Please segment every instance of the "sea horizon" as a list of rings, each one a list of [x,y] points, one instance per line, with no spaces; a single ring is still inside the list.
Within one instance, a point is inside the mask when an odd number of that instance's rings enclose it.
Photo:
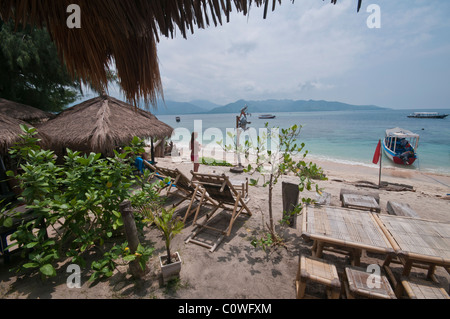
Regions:
[[[383,167],[393,167],[445,175],[450,175],[450,122],[449,117],[442,119],[416,119],[407,117],[410,113],[422,111],[424,109],[381,109],[375,110],[285,112],[274,112],[275,119],[259,119],[258,115],[267,113],[254,113],[248,116],[249,128],[258,131],[267,122],[270,127],[286,128],[295,124],[303,126],[299,138],[299,143],[305,143],[304,149],[308,151],[307,160],[322,160],[351,165],[360,165],[370,167],[379,167],[372,160],[378,141],[384,138],[385,130],[395,127],[404,128],[419,134],[418,160],[411,166],[396,165],[385,156],[381,159]],[[176,122],[176,115],[157,115],[158,119],[174,128],[176,133],[172,138],[175,144],[183,144],[187,145],[190,132],[195,130],[201,132],[202,144],[206,147],[214,147],[220,139],[226,140],[228,131],[235,130],[237,114],[231,113],[212,114],[208,113],[197,113],[195,114],[179,114],[180,122]],[[426,109],[427,112],[436,112],[450,114],[450,109]]]

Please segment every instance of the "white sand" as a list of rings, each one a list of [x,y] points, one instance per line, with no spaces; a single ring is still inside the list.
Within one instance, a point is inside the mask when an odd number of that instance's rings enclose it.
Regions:
[[[150,272],[143,282],[133,282],[126,273],[127,267],[120,267],[110,280],[93,285],[87,282],[90,275],[89,269],[82,270],[82,287],[78,289],[68,289],[65,282],[68,275],[65,272],[68,263],[61,265],[57,278],[43,283],[37,278],[17,278],[2,265],[1,274],[0,297],[5,298],[195,298],[205,299],[228,298],[236,299],[255,298],[275,298],[288,299],[295,298],[295,278],[297,271],[299,254],[311,255],[311,243],[306,243],[300,236],[300,221],[296,228],[279,229],[286,241],[286,248],[280,248],[266,252],[259,248],[254,248],[250,243],[253,238],[260,237],[264,232],[264,222],[268,222],[268,189],[257,185],[249,190],[251,199],[248,204],[253,214],[251,217],[240,217],[236,222],[230,236],[225,238],[213,253],[201,246],[184,242],[193,229],[191,216],[188,220],[185,229],[173,240],[172,247],[180,253],[183,262],[180,282],[175,288],[169,289],[161,285],[157,255],[164,253],[164,245],[161,237],[155,229],[146,229],[145,239],[152,241],[156,248],[155,255],[149,262]],[[367,181],[378,184],[378,169],[374,167],[341,164],[323,161],[314,161],[323,168],[328,178],[328,181],[318,181],[319,186],[326,192],[331,193],[331,205],[340,206],[339,193],[342,188],[355,189],[380,193],[381,214],[386,214],[386,205],[389,200],[407,202],[421,218],[450,222],[450,200],[444,196],[450,192],[450,176],[426,174],[420,172],[395,168],[383,169],[382,180],[394,183],[413,185],[415,191],[391,191],[357,187],[353,184],[358,181]],[[189,176],[193,165],[185,154],[184,158],[156,158],[159,166],[177,168]],[[281,181],[296,182],[294,176],[283,176],[274,188],[274,221],[280,220],[282,210]],[[200,172],[211,173],[224,173],[234,178],[245,178],[247,174],[234,174],[229,171],[229,167],[216,167],[201,165]],[[342,255],[326,253],[324,258],[335,262],[340,271],[350,262]],[[435,274],[442,285],[448,289],[449,275],[439,266]],[[382,264],[383,260],[380,256],[363,256],[361,263],[362,267],[374,263]],[[325,296],[319,286],[311,292],[321,299]],[[424,275],[424,270],[414,268],[412,276],[420,276]],[[393,265],[394,270],[401,271],[400,265]],[[226,223],[227,213],[221,213]]]

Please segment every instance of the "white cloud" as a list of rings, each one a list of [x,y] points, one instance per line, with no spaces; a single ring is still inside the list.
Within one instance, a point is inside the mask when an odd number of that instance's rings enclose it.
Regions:
[[[450,48],[442,42],[449,37],[449,28],[445,12],[449,12],[449,5],[436,0],[399,2],[384,0],[376,1],[381,9],[382,29],[369,29],[366,25],[367,14],[364,1],[360,12],[356,14],[356,1],[346,0],[338,1],[338,5],[331,5],[329,1],[305,0],[293,2],[285,1],[264,20],[262,8],[252,7],[248,17],[236,13],[231,15],[230,22],[220,26],[197,31],[186,40],[179,35],[174,39],[162,39],[158,46],[160,66],[166,99],[185,101],[196,99],[207,99],[215,103],[224,104],[240,99],[292,98],[298,99],[321,98],[361,104],[381,104],[386,107],[395,106],[399,97],[392,93],[381,96],[373,92],[383,91],[385,77],[400,79],[406,67],[414,68],[417,63],[427,63],[426,57],[433,56],[445,62],[444,71],[450,63],[442,58]],[[406,80],[400,85],[413,91],[417,82]]]

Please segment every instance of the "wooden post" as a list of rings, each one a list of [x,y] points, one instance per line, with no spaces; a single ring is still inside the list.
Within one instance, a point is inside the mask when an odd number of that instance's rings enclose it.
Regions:
[[[133,212],[131,206],[131,202],[127,200],[123,202],[119,205],[120,214],[121,213],[129,248],[131,253],[134,254],[136,251],[139,244],[138,234],[134,217]],[[139,264],[139,256],[133,261],[131,261],[129,265],[132,276],[137,278],[141,278],[144,276],[147,269],[143,270]]]
[[[299,197],[299,189],[297,184],[292,183],[282,182],[282,194],[283,208],[283,212],[288,215],[292,213],[294,208],[294,207],[298,205]],[[289,218],[289,227],[294,228],[296,227],[296,215],[291,215]]]
[[[380,155],[379,162],[380,160],[379,173],[379,188],[381,188],[381,176],[382,160],[382,153],[380,150]]]

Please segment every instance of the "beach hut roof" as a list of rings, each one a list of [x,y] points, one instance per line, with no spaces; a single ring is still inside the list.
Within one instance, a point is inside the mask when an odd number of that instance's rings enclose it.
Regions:
[[[13,118],[4,114],[0,115],[0,155],[7,154],[10,147],[14,145],[14,143],[19,141],[20,139],[19,135],[24,134],[20,127],[21,124],[31,127],[31,125],[21,120]],[[41,140],[40,145],[42,147],[47,147],[49,144],[49,137],[39,131],[36,137]]]
[[[154,115],[110,96],[103,95],[98,97],[85,101],[62,112],[53,119],[48,121],[39,127],[39,130],[50,136],[54,147],[70,149],[85,152],[94,152],[101,153],[107,156],[113,156],[113,150],[129,143],[135,135],[142,138],[151,137],[155,137],[160,138],[172,136],[173,128],[157,119]]]
[[[70,73],[86,83],[91,83],[99,91],[106,88],[108,83],[107,72],[111,63],[115,62],[118,77],[127,101],[137,103],[140,98],[156,106],[157,96],[163,96],[162,87],[158,64],[156,44],[161,36],[174,37],[177,28],[185,38],[189,30],[193,34],[195,25],[199,28],[204,28],[212,24],[222,24],[224,15],[228,21],[232,9],[247,15],[251,5],[264,6],[264,19],[270,6],[274,10],[277,0],[143,0],[126,1],[120,0],[48,0],[44,1],[26,0],[2,0],[0,7],[0,18],[7,22],[11,17],[18,24],[32,23],[47,29],[56,45],[60,56],[65,62]],[[71,18],[73,4],[78,5],[81,24],[80,28],[65,27]],[[331,0],[332,4],[338,0]]]
[[[48,118],[52,117],[52,114],[36,108],[34,107],[0,98],[0,113],[8,116],[13,118],[28,122],[32,121],[48,119]]]

